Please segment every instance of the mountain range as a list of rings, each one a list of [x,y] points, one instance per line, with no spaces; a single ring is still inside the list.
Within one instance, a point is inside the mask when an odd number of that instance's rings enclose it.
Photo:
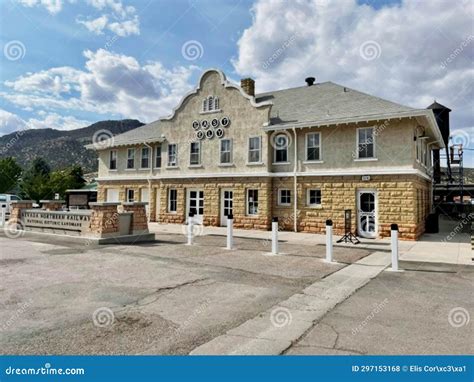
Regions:
[[[141,121],[131,119],[113,120],[100,121],[89,126],[73,130],[40,129],[20,130],[0,137],[0,158],[9,157],[14,157],[19,165],[26,169],[36,157],[41,157],[45,159],[53,170],[64,168],[71,165],[78,165],[82,166],[85,173],[97,171],[97,155],[95,151],[86,149],[84,145],[92,142],[94,136],[102,136],[106,137],[123,133],[144,125]]]

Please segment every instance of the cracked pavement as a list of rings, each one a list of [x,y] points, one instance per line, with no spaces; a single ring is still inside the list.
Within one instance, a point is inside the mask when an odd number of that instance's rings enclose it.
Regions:
[[[0,236],[0,354],[188,354],[220,339],[221,354],[232,353],[241,343],[241,353],[265,354],[367,354],[436,353],[437,349],[445,353],[472,352],[472,331],[469,325],[455,329],[449,325],[447,316],[451,308],[458,306],[473,312],[473,299],[468,297],[473,281],[472,267],[408,263],[402,267],[414,269],[401,273],[379,272],[368,262],[375,251],[354,247],[348,248],[334,247],[334,255],[339,264],[324,263],[324,246],[281,242],[280,247],[285,256],[268,256],[268,240],[235,238],[236,251],[224,251],[225,237],[210,235],[197,237],[195,246],[186,246],[184,235],[163,233],[156,236],[159,242],[139,245],[123,245],[89,246],[69,243],[65,240],[34,242],[22,238],[13,240]],[[267,327],[274,307],[292,312],[292,324],[282,329]],[[94,313],[104,308],[110,309],[114,318],[101,326],[94,325]],[[368,320],[376,304],[388,298],[388,303]],[[360,277],[352,277],[354,268]]]

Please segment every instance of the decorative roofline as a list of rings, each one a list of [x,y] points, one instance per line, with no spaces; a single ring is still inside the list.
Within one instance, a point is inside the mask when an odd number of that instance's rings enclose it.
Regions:
[[[188,97],[192,95],[197,94],[201,87],[204,76],[211,72],[215,72],[219,74],[221,84],[226,88],[233,88],[239,90],[241,94],[245,98],[250,101],[251,105],[257,108],[265,106],[272,106],[274,102],[268,101],[257,103],[254,96],[249,95],[239,86],[227,80],[225,75],[220,69],[212,68],[203,72],[198,82],[198,85],[184,96],[179,103],[172,111],[171,115],[164,117],[162,117],[158,120],[169,120],[173,119],[176,113],[182,106]]]

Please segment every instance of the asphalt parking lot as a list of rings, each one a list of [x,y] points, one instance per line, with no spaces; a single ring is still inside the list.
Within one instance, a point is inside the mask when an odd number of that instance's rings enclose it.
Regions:
[[[89,246],[44,240],[40,242],[0,237],[0,353],[5,354],[185,354],[258,316],[273,306],[293,297],[306,288],[353,263],[369,256],[372,250],[335,247],[334,255],[339,264],[323,263],[325,246],[280,243],[281,256],[269,256],[270,242],[260,239],[236,238],[236,251],[224,250],[225,237],[209,235],[197,237],[195,246],[184,245],[186,237],[179,234],[157,234],[158,242],[139,245],[125,245]],[[450,324],[448,317],[452,309],[458,307],[469,313],[473,311],[472,287],[474,274],[471,267],[407,264],[414,269],[399,273],[383,272],[325,315],[286,350],[283,354],[445,354],[472,353],[472,332],[470,323],[456,327]]]
[[[78,244],[39,242],[0,237],[1,255],[0,281],[1,322],[0,351],[4,354],[186,354],[196,347],[253,317],[264,310],[296,293],[315,281],[343,268],[345,264],[327,264],[322,261],[324,246],[292,245],[281,243],[282,256],[269,256],[270,244],[264,240],[236,239],[237,251],[224,250],[225,238],[216,236],[202,236],[197,238],[195,247],[185,246],[185,235],[165,234],[156,236],[160,242],[144,245],[125,245],[92,247]],[[368,250],[360,249],[348,250],[335,248],[335,257],[342,262],[351,263],[369,254]]]

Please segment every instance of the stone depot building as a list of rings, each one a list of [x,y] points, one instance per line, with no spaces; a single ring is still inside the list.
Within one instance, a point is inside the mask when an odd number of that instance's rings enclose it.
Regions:
[[[196,221],[205,225],[226,226],[228,213],[233,213],[235,228],[270,229],[272,217],[278,217],[281,229],[308,232],[324,232],[326,219],[333,219],[336,234],[344,234],[344,210],[352,210],[352,231],[367,238],[390,236],[390,223],[399,224],[401,239],[416,239],[425,231],[425,221],[431,207],[431,151],[444,146],[441,135],[432,110],[410,108],[330,82],[316,83],[314,78],[307,78],[305,86],[256,94],[254,80],[242,79],[240,86],[230,83],[220,70],[211,69],[203,73],[196,88],[185,96],[169,116],[128,132],[88,146],[99,153],[98,201],[120,202],[147,201],[149,220],[164,223],[185,223],[189,212],[194,212]]]

